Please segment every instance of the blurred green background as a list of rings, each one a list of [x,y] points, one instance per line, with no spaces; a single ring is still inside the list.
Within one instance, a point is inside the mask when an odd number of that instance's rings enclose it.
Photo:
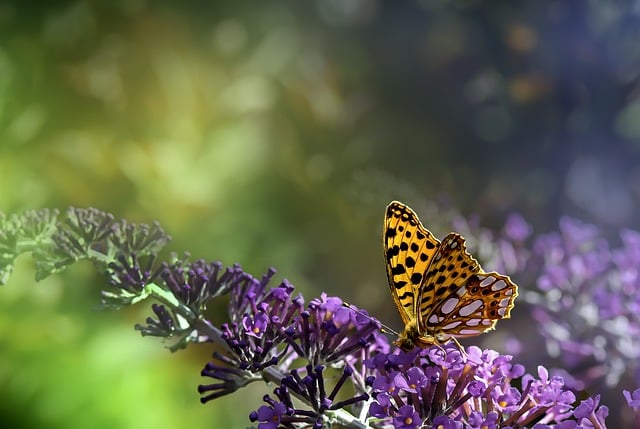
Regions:
[[[258,277],[272,265],[310,299],[324,291],[345,298],[398,328],[399,320],[387,290],[380,235],[384,206],[394,198],[410,204],[439,237],[449,231],[451,218],[426,216],[432,202],[470,214],[479,214],[485,225],[499,227],[508,211],[521,211],[541,232],[555,226],[560,213],[575,215],[614,231],[622,226],[639,228],[640,162],[640,18],[630,2],[540,1],[402,1],[360,0],[229,2],[114,1],[0,2],[0,210],[11,214],[28,208],[93,206],[138,223],[158,220],[172,237],[171,250],[230,264],[236,262]],[[0,417],[12,427],[66,428],[243,427],[269,388],[257,385],[204,406],[198,403],[199,372],[212,351],[202,347],[171,355],[157,340],[141,338],[132,326],[150,314],[144,305],[116,313],[96,311],[102,281],[88,264],[35,284],[30,259],[23,257],[8,285],[0,289]]]

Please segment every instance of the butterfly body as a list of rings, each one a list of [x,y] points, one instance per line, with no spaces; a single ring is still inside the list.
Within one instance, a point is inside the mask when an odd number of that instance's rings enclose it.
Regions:
[[[417,319],[411,319],[405,326],[404,330],[400,333],[398,337],[394,342],[394,344],[404,350],[410,350],[417,346],[423,348],[425,348],[444,341],[439,341],[434,337],[425,333],[421,333],[418,327]]]
[[[415,346],[422,347],[444,343],[451,339],[474,336],[492,330],[499,319],[509,318],[517,292],[517,286],[507,277],[494,272],[485,273],[475,259],[467,252],[464,238],[457,233],[450,233],[440,243],[420,222],[416,214],[407,206],[394,200],[386,209],[383,237],[388,280],[391,293],[405,326],[394,344],[408,351]]]

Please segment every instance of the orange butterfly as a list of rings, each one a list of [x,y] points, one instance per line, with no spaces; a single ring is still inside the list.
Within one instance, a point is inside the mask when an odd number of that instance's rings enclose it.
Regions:
[[[395,201],[390,203],[386,210],[383,235],[384,252],[390,291],[405,326],[394,344],[405,350],[410,350],[415,346],[424,347],[443,344],[450,340],[457,342],[456,338],[476,336],[493,329],[499,319],[509,318],[517,294],[517,286],[507,277],[494,272],[485,273],[475,259],[467,252],[464,238],[457,233],[449,233],[441,243],[423,226],[412,209],[402,203]]]

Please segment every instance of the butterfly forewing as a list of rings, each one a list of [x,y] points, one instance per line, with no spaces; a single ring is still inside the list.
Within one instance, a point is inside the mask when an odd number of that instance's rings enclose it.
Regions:
[[[416,305],[425,274],[430,263],[440,243],[430,232],[423,227],[415,213],[404,204],[393,201],[386,209],[383,235],[384,253],[390,290],[402,319],[405,324],[416,317]]]

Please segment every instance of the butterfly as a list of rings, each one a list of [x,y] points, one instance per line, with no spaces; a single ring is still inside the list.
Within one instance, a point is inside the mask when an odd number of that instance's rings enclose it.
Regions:
[[[423,226],[414,211],[403,203],[393,201],[387,207],[384,222],[383,241],[389,287],[395,303],[405,326],[394,344],[406,351],[418,346],[423,348],[432,345],[440,345],[452,340],[458,344],[456,338],[476,336],[493,329],[499,319],[509,318],[517,294],[517,286],[506,276],[493,272],[485,273],[477,262],[466,250],[465,238],[456,233],[449,233],[441,242]]]

